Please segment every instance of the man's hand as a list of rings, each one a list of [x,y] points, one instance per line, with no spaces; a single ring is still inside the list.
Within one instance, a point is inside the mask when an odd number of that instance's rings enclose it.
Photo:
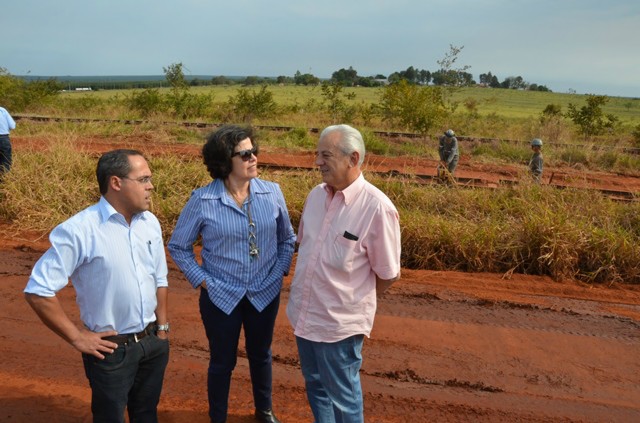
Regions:
[[[62,308],[57,296],[49,297],[40,296],[35,294],[27,293],[25,297],[27,301],[45,325],[78,350],[84,353],[93,355],[100,359],[105,359],[101,352],[108,353],[112,353],[118,346],[114,343],[101,338],[118,334],[114,331],[108,331],[100,333],[91,332],[84,327],[79,329],[68,317]]]
[[[83,353],[92,355],[100,359],[104,359],[106,357],[102,353],[112,354],[119,345],[115,343],[102,338],[117,335],[117,331],[93,332],[85,328],[79,330],[77,337],[76,337],[70,341],[71,345],[78,350]]]

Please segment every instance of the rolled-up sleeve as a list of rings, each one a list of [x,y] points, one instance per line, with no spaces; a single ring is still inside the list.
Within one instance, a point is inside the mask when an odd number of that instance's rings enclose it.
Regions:
[[[55,296],[56,292],[65,287],[69,283],[69,278],[77,266],[79,258],[82,253],[82,247],[79,241],[65,225],[60,225],[51,232],[49,238],[52,245],[39,260],[34,267],[24,292],[46,297],[51,297]]]
[[[400,272],[401,240],[401,234],[399,222],[399,216],[396,210],[388,210],[382,210],[376,214],[371,226],[372,230],[370,235],[367,240],[367,251],[372,269],[380,279],[391,279],[396,277]]]

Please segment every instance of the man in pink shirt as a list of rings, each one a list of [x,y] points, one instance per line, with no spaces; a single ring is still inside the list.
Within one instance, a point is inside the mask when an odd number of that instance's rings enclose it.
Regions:
[[[361,133],[348,125],[333,125],[321,132],[316,155],[316,162],[324,181],[312,190],[306,200],[298,232],[299,250],[287,308],[287,315],[294,329],[309,403],[317,423],[340,422],[363,422],[363,399],[359,375],[362,359],[361,353],[364,337],[371,334],[378,296],[400,277],[400,232],[398,211],[386,195],[364,179],[360,168],[364,160],[365,148]]]

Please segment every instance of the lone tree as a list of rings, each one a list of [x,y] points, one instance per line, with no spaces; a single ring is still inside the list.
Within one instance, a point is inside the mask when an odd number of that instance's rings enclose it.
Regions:
[[[174,89],[185,89],[189,87],[184,75],[183,69],[183,65],[180,61],[180,63],[172,63],[167,68],[163,67],[163,71],[166,79],[169,85]]]
[[[613,129],[618,120],[618,118],[612,114],[605,114],[601,107],[609,101],[608,96],[598,95],[587,95],[587,104],[579,109],[576,105],[569,103],[566,115],[569,118],[578,126],[581,134],[588,138],[592,136],[603,134],[607,129]]]
[[[448,113],[445,105],[442,87],[432,86],[420,86],[411,84],[406,80],[402,79],[397,82],[389,85],[383,90],[378,107],[380,114],[384,120],[409,130],[417,132],[424,136],[434,127],[440,124]]]

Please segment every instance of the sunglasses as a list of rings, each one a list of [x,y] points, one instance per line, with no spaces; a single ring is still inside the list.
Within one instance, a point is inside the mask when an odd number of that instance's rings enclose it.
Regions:
[[[241,159],[246,162],[250,160],[252,156],[253,155],[257,156],[259,152],[258,148],[257,147],[253,147],[252,149],[241,150],[233,153],[232,157],[236,156],[240,156]]]

